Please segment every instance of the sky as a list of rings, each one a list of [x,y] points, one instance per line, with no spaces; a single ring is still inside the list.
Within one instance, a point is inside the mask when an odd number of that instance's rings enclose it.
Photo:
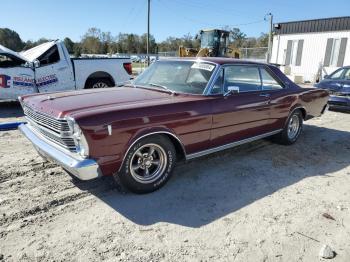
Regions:
[[[234,27],[238,27],[248,36],[258,36],[263,32],[269,32],[269,23],[263,20],[266,14],[271,12],[274,17],[274,22],[281,22],[350,15],[350,0],[334,0],[330,1],[312,0],[248,0],[242,1],[228,0],[151,0],[151,33],[155,38],[157,42],[165,40],[169,36],[180,37],[189,33],[194,36],[201,28],[222,28],[225,24]],[[1,0],[0,28],[6,27],[16,31],[24,41],[29,40],[36,40],[42,37],[50,39],[62,39],[69,36],[73,41],[79,41],[89,27],[96,27],[116,35],[120,32],[142,34],[147,31],[147,0],[33,0],[29,1],[23,0]]]

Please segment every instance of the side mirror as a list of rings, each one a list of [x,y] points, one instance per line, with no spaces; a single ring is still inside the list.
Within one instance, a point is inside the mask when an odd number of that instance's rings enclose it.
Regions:
[[[195,36],[195,40],[198,40],[199,39],[199,35],[197,33]]]
[[[34,67],[34,66],[33,62],[26,62],[24,65],[24,67],[33,69]]]
[[[329,75],[324,75],[324,79],[328,79],[329,77]]]
[[[41,67],[40,66],[40,61],[36,59],[36,61],[35,59],[33,63],[35,68]]]
[[[227,89],[228,90],[224,95],[224,97],[226,97],[233,94],[236,94],[240,92],[240,88],[237,86],[228,86]]]

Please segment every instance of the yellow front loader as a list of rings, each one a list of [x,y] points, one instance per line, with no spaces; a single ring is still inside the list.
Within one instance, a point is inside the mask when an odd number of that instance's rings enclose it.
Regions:
[[[227,57],[240,58],[241,55],[239,49],[233,47],[229,45],[229,31],[222,30],[218,29],[209,29],[207,30],[201,30],[197,36],[200,40],[201,45],[199,50],[194,48],[189,48],[181,46],[179,48],[179,56],[182,57]]]

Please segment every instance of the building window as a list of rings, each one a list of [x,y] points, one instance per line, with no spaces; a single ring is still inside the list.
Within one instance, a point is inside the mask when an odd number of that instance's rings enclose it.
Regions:
[[[296,65],[297,52],[298,44],[298,40],[294,40],[295,41],[292,41],[291,55],[290,64],[292,65]]]
[[[286,57],[285,64],[287,65],[300,66],[301,64],[302,55],[304,40],[289,40],[287,43]]]
[[[342,40],[338,39],[334,39],[332,47],[330,62],[330,66],[336,67],[337,65],[339,55],[340,45],[340,41]]]
[[[324,66],[327,67],[331,66],[332,67],[342,67],[344,63],[345,53],[346,55],[347,38],[328,38],[327,40],[325,56],[324,61]]]

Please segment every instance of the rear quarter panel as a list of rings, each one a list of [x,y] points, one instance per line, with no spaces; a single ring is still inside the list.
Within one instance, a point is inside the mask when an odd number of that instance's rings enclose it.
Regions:
[[[276,98],[277,99],[281,99],[285,100],[281,103],[274,103],[275,101],[271,101],[275,104],[273,111],[274,116],[272,117],[276,119],[275,126],[285,125],[284,124],[288,117],[291,112],[296,108],[303,108],[305,111],[305,119],[320,116],[327,103],[329,96],[328,92],[324,90],[315,88],[303,88],[299,86],[292,81],[285,75],[275,66],[268,66],[282,82],[288,87],[283,91],[284,95]]]
[[[306,112],[306,118],[319,117],[322,113],[322,112],[327,104],[327,103],[329,96],[328,92],[326,90],[313,88],[301,88],[298,101],[300,105],[301,105],[305,108]]]

